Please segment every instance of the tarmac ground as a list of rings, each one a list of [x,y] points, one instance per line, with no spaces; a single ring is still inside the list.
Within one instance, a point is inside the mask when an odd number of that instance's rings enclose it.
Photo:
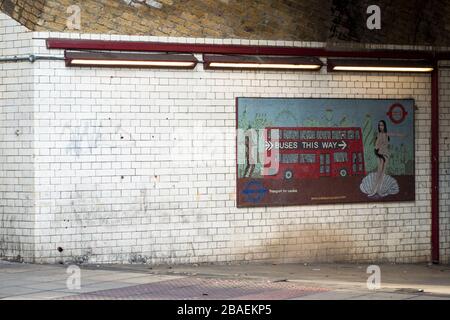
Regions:
[[[50,300],[54,299],[71,300],[450,300],[450,265],[406,264],[381,264],[368,270],[369,265],[357,264],[247,264],[213,265],[209,264],[193,265],[154,266],[143,264],[113,265],[46,265],[17,263],[0,261],[0,299],[17,300]],[[379,268],[379,285],[377,288],[373,270]]]

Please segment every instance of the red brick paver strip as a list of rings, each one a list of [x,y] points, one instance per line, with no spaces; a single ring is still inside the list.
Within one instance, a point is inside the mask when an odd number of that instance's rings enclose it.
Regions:
[[[317,293],[329,291],[329,289],[313,287],[305,287],[299,284],[291,282],[278,282],[222,279],[184,278],[131,286],[122,288],[103,290],[65,297],[60,299],[71,300],[225,300],[229,299],[238,300],[277,300],[290,299]]]

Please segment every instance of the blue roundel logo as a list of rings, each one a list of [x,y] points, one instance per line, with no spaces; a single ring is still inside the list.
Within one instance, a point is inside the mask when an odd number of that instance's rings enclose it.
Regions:
[[[253,180],[253,181],[248,182],[244,187],[243,191],[242,192],[244,195],[245,201],[248,202],[255,203],[259,203],[263,198],[268,191],[260,181]]]

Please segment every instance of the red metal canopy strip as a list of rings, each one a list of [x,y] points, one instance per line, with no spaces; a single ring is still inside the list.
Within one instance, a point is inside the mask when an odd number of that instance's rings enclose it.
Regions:
[[[46,40],[47,48],[52,49],[95,50],[120,51],[133,51],[166,52],[219,54],[263,55],[278,55],[301,56],[365,58],[418,59],[450,59],[450,52],[441,52],[435,53],[428,51],[396,50],[341,50],[322,48],[311,48],[268,46],[236,45],[202,44],[168,43],[160,42],[130,41],[116,41],[100,40],[78,39],[66,39],[50,38]]]

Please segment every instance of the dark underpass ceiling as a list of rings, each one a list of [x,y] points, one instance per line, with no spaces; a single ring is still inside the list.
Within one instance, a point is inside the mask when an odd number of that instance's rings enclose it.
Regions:
[[[364,43],[450,46],[450,1],[440,0],[382,0],[378,1],[328,0],[187,0],[85,0],[81,1],[65,0],[0,0],[1,10],[30,29],[38,31],[54,31],[92,33],[130,34],[143,35],[193,37],[317,41],[333,43]],[[366,9],[373,4],[377,4],[381,10],[381,29],[369,30],[365,22],[372,15]],[[80,28],[72,30],[68,26],[67,21],[76,14],[79,9]]]

